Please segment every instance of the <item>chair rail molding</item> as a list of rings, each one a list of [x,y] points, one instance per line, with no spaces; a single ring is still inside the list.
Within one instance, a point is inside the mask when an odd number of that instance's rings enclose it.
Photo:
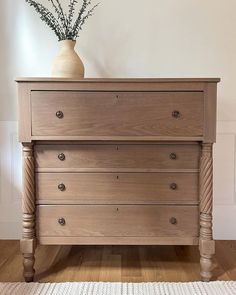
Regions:
[[[236,233],[234,225],[236,221],[236,168],[236,121],[217,121],[217,142],[214,148],[214,199],[213,212],[214,224],[213,233],[214,239],[236,239]],[[17,129],[17,121],[0,121],[0,239],[19,239],[22,233],[21,224],[21,181],[22,177],[21,168],[22,155],[21,154],[21,147],[18,142]]]

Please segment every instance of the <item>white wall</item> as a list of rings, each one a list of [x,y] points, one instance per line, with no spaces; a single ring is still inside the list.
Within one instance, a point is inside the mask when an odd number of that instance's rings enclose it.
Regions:
[[[236,0],[206,0],[100,0],[101,4],[94,15],[85,26],[77,45],[77,49],[85,64],[87,77],[221,77],[222,81],[219,86],[218,97],[218,143],[216,147],[215,180],[215,225],[214,230],[216,238],[236,238],[236,231],[229,224],[236,221],[235,178],[234,172],[235,168],[236,100],[234,96],[234,88],[236,69]],[[50,66],[58,50],[57,38],[52,33],[39,19],[33,10],[22,0],[0,0],[0,7],[1,14],[0,23],[0,121],[0,142],[10,141],[10,149],[5,144],[0,146],[0,163],[1,170],[0,177],[4,174],[4,179],[0,179],[5,189],[1,189],[0,200],[0,216],[5,216],[7,207],[12,206],[13,215],[9,213],[8,218],[0,219],[0,237],[6,237],[6,222],[4,228],[1,222],[6,219],[11,227],[8,237],[16,237],[16,227],[11,225],[20,221],[19,195],[20,191],[20,164],[18,160],[12,163],[19,155],[19,147],[14,136],[12,140],[11,134],[16,132],[17,108],[14,78],[18,76],[50,76]],[[16,176],[17,182],[4,172],[6,168]],[[14,149],[17,157],[10,158]],[[12,185],[15,187],[15,193],[10,193]],[[2,162],[6,158],[10,160],[4,164]],[[47,0],[41,0],[47,4]]]

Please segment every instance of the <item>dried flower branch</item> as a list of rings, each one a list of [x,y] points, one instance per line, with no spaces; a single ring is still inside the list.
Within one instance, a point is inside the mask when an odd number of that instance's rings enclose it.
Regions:
[[[94,15],[93,14],[94,9],[99,5],[99,3],[95,5],[87,12],[88,13],[84,16],[83,17],[83,13],[80,18],[78,16],[78,19],[76,20],[78,20],[74,26],[73,31],[74,36],[79,37],[79,31],[83,29],[82,28],[83,25],[89,17],[90,16]]]
[[[76,40],[79,36],[79,31],[82,30],[82,27],[88,18],[93,15],[94,10],[99,4],[94,5],[90,10],[87,10],[91,4],[91,0],[84,0],[78,14],[78,15],[74,22],[75,12],[75,7],[78,2],[77,0],[69,0],[68,9],[68,15],[64,12],[59,0],[48,0],[51,4],[57,16],[56,18],[52,13],[45,7],[40,3],[33,0],[24,0],[31,6],[35,8],[35,9],[40,15],[41,20],[45,22],[54,32],[58,38],[59,41],[68,39],[71,40]]]
[[[71,24],[74,16],[75,8],[75,4],[79,2],[76,0],[70,0],[70,2],[68,6],[69,6],[68,21],[69,24]]]
[[[48,0],[52,5],[55,11],[58,16],[58,18],[60,21],[62,25],[63,26],[64,26],[66,22],[65,18],[61,5],[59,7],[58,2],[57,0],[57,6],[54,1],[55,0]]]

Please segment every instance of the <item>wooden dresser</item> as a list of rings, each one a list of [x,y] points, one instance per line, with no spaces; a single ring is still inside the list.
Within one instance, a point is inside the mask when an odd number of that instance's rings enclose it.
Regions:
[[[212,256],[214,252],[214,243],[212,234],[212,146],[216,137],[216,92],[218,79],[85,79],[80,81],[57,79],[22,78],[17,80],[19,92],[19,139],[23,147],[23,236],[21,242],[21,248],[24,259],[24,277],[27,282],[32,281],[34,276],[34,255],[36,243],[47,245],[112,245],[199,245],[200,253],[201,276],[204,281],[210,280],[212,273]]]

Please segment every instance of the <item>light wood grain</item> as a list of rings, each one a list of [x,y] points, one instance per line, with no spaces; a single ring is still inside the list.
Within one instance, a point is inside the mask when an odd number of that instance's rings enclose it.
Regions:
[[[143,206],[135,205],[77,205],[73,206],[69,205],[57,206],[52,205],[46,206],[40,205],[37,209],[37,228],[39,237],[48,237],[52,236],[57,237],[142,237],[159,237],[163,236],[182,237],[198,237],[198,206],[169,206],[147,205]],[[65,219],[65,225],[60,225],[57,220],[61,217]],[[170,224],[170,218],[176,218],[177,224]]]
[[[213,95],[213,91],[207,90],[211,88],[213,89],[220,80],[219,78],[181,79],[170,79],[166,78],[162,79],[90,79],[78,80],[62,79],[40,78],[19,78],[17,79],[19,91],[19,138],[21,142],[30,142],[33,140],[49,140],[49,137],[41,136],[32,136],[31,129],[31,92],[38,91],[107,91],[118,92],[131,91],[136,92],[140,91],[151,92],[173,92],[180,91],[184,92],[188,91],[193,92],[200,92],[204,93],[204,105],[208,107],[209,114],[214,120],[215,99]],[[140,136],[140,140],[158,140],[162,140],[162,136],[158,137]],[[77,136],[70,136],[70,139],[75,140],[92,140],[91,137]],[[206,127],[210,121],[206,112],[204,119],[206,121],[204,129],[208,134]],[[50,140],[66,140],[66,136],[56,136]],[[185,140],[189,139],[194,140],[193,137],[188,135]],[[175,140],[174,137],[170,138],[163,136],[167,139]],[[111,136],[106,139],[111,140],[115,138]],[[213,138],[215,134],[211,133],[211,138]],[[123,140],[125,139],[119,136],[119,140]],[[101,138],[105,141],[105,136]],[[201,140],[202,137],[198,139]]]
[[[79,168],[73,167],[75,168],[35,168],[35,172],[38,173],[49,173],[47,172],[54,173],[97,173],[95,172],[102,173],[198,173],[200,169],[168,169],[148,168]]]
[[[58,246],[39,246],[36,251],[36,270],[35,281],[44,282],[90,281],[125,282],[158,282],[162,281],[169,282],[179,282],[200,281],[199,266],[199,252],[197,246],[96,246],[74,246],[65,260],[61,260],[57,263],[53,263],[57,256]],[[22,275],[22,266],[21,257],[19,249],[19,241],[2,241],[0,243],[0,282],[18,282],[23,280]],[[231,281],[236,280],[236,241],[216,241],[216,254],[214,259],[213,280],[222,280]]]
[[[132,82],[141,83],[145,82],[146,83],[158,83],[163,82],[167,83],[174,82],[174,83],[187,82],[191,83],[191,84],[195,82],[216,82],[214,83],[220,82],[220,78],[208,78],[210,77],[204,78],[92,78],[78,79],[64,78],[32,77],[19,77],[15,79],[15,81],[20,82],[54,82],[69,83],[67,82],[84,83],[91,82],[98,83],[102,82],[113,83],[119,82],[128,83]]]
[[[216,142],[216,131],[217,101],[217,84],[211,83],[207,83],[204,92],[204,119],[205,117],[204,124],[204,140],[202,140],[206,143],[212,143]]]
[[[18,136],[20,142],[31,142],[31,113],[30,92],[30,88],[29,84],[18,84],[18,115],[19,119]]]
[[[40,245],[125,245],[182,245],[199,245],[199,237],[177,237],[173,236],[149,237],[97,237],[99,236],[93,237],[71,237],[67,236],[59,237],[52,236],[48,237],[43,236],[39,236],[37,239]]]
[[[50,202],[58,202],[66,204],[67,202],[81,204],[135,204],[166,203],[180,203],[193,202],[198,203],[198,173],[111,173],[36,173],[36,184],[37,200],[41,203],[50,204]],[[61,184],[61,190],[57,187]]]
[[[136,169],[134,168],[149,169],[155,168],[162,169],[198,169],[199,165],[200,149],[199,145],[153,145],[65,145],[51,145],[50,146],[38,145],[35,148],[35,154],[36,168],[86,168],[107,168],[105,169],[114,168],[114,169],[121,168],[123,169],[128,168]],[[65,154],[65,160],[61,161],[57,158],[60,153]],[[170,153],[175,153],[177,157],[175,160],[170,159]]]
[[[212,225],[213,227],[212,220],[213,198],[213,168],[212,147],[212,143],[203,143],[202,148],[201,162],[200,169],[200,253],[201,257],[200,261],[201,269],[201,275],[204,281],[209,281],[212,276],[212,270],[213,266],[212,261],[212,257],[215,252],[215,244],[213,238]]]
[[[35,257],[34,256],[36,244],[35,222],[35,193],[34,170],[34,165],[33,144],[24,144],[23,149],[23,188],[22,209],[23,215],[22,219],[23,231],[21,242],[21,250],[23,257],[24,273],[25,281],[29,282],[33,281],[35,271],[34,268]]]
[[[82,80],[35,78],[17,79],[19,88],[19,127],[20,141],[26,144],[35,143],[35,168],[29,170],[28,178],[33,181],[36,176],[36,195],[33,187],[25,182],[24,189],[30,197],[24,199],[24,238],[20,244],[25,258],[26,280],[33,279],[33,272],[35,241],[34,230],[34,207],[38,206],[36,240],[42,244],[69,245],[74,244],[145,245],[166,244],[199,245],[201,257],[201,274],[203,280],[209,280],[212,274],[212,261],[214,250],[214,243],[212,239],[212,157],[209,153],[209,146],[215,141],[216,125],[216,86],[220,79],[214,78],[192,79],[86,79]],[[153,256],[161,260],[162,269],[156,275],[152,273],[151,277],[161,281],[168,266],[168,259],[173,261],[177,252],[169,249],[170,254],[163,248],[158,252],[150,251],[149,262],[153,267]],[[97,266],[94,275],[90,271],[87,264],[84,269],[84,275],[79,271],[79,277],[91,279],[100,277]],[[185,270],[182,279],[186,280],[186,274],[198,269],[181,262],[179,266]],[[126,258],[114,257],[116,267],[129,264]],[[130,267],[131,274],[124,271],[127,280],[140,274],[140,271]],[[171,180],[179,185],[177,190],[171,191],[167,188]],[[57,189],[59,182],[65,182],[66,188],[63,192]],[[179,275],[171,270],[168,277],[174,281]],[[100,276],[105,279],[109,278],[109,272],[103,269]],[[60,217],[65,217],[66,222],[64,226],[57,224]],[[132,253],[132,257],[138,258],[137,248],[124,254]],[[102,256],[106,258],[111,256],[111,251],[105,250]],[[117,270],[111,272],[117,279],[122,273]],[[177,217],[177,224],[170,224],[170,217]],[[173,118],[172,111],[179,111],[180,116]],[[64,153],[65,157],[63,161],[58,159],[59,153]],[[57,110],[63,112],[61,119],[56,116]],[[201,145],[203,150],[200,167],[199,168]],[[176,154],[176,159],[169,158],[171,153]],[[197,178],[200,169],[200,186]],[[142,247],[141,256],[146,252]],[[199,206],[199,187],[201,201]],[[95,258],[94,251],[90,257]],[[145,271],[144,278],[149,277]],[[97,265],[94,261],[90,265]]]
[[[47,135],[60,136],[61,134],[71,136],[162,136],[203,136],[203,92],[94,92],[74,92],[52,91],[33,91],[31,95],[32,109],[32,136]],[[172,117],[173,110],[181,112],[179,118]],[[63,114],[63,118],[58,118],[55,113],[60,110]]]
[[[185,141],[200,142],[204,140],[203,136],[194,137],[190,136],[186,137],[162,136],[107,136],[65,136],[61,135],[63,136],[31,136],[31,140],[40,142],[41,141],[48,142],[49,140],[51,144],[52,142],[65,141],[73,141],[74,143],[78,142],[82,143],[85,142],[89,143],[94,142],[101,142],[105,144],[108,142],[113,143],[115,140],[115,142],[124,143],[132,142],[133,144],[138,142],[142,142],[142,144],[146,142],[148,143],[157,142],[176,142],[180,141],[185,142]]]
[[[162,92],[165,91],[200,91],[200,92],[204,91],[207,83],[206,81],[197,81],[193,82],[189,81],[180,81],[180,82],[173,80],[168,82],[164,81],[156,83],[148,79],[132,81],[126,81],[122,80],[113,82],[109,80],[100,80],[92,81],[84,79],[83,81],[45,81],[41,81],[19,82],[21,84],[28,83],[30,87],[31,91],[94,91],[130,91],[134,92],[141,91],[149,92],[158,91]],[[212,83],[218,83],[216,82],[209,82]]]

